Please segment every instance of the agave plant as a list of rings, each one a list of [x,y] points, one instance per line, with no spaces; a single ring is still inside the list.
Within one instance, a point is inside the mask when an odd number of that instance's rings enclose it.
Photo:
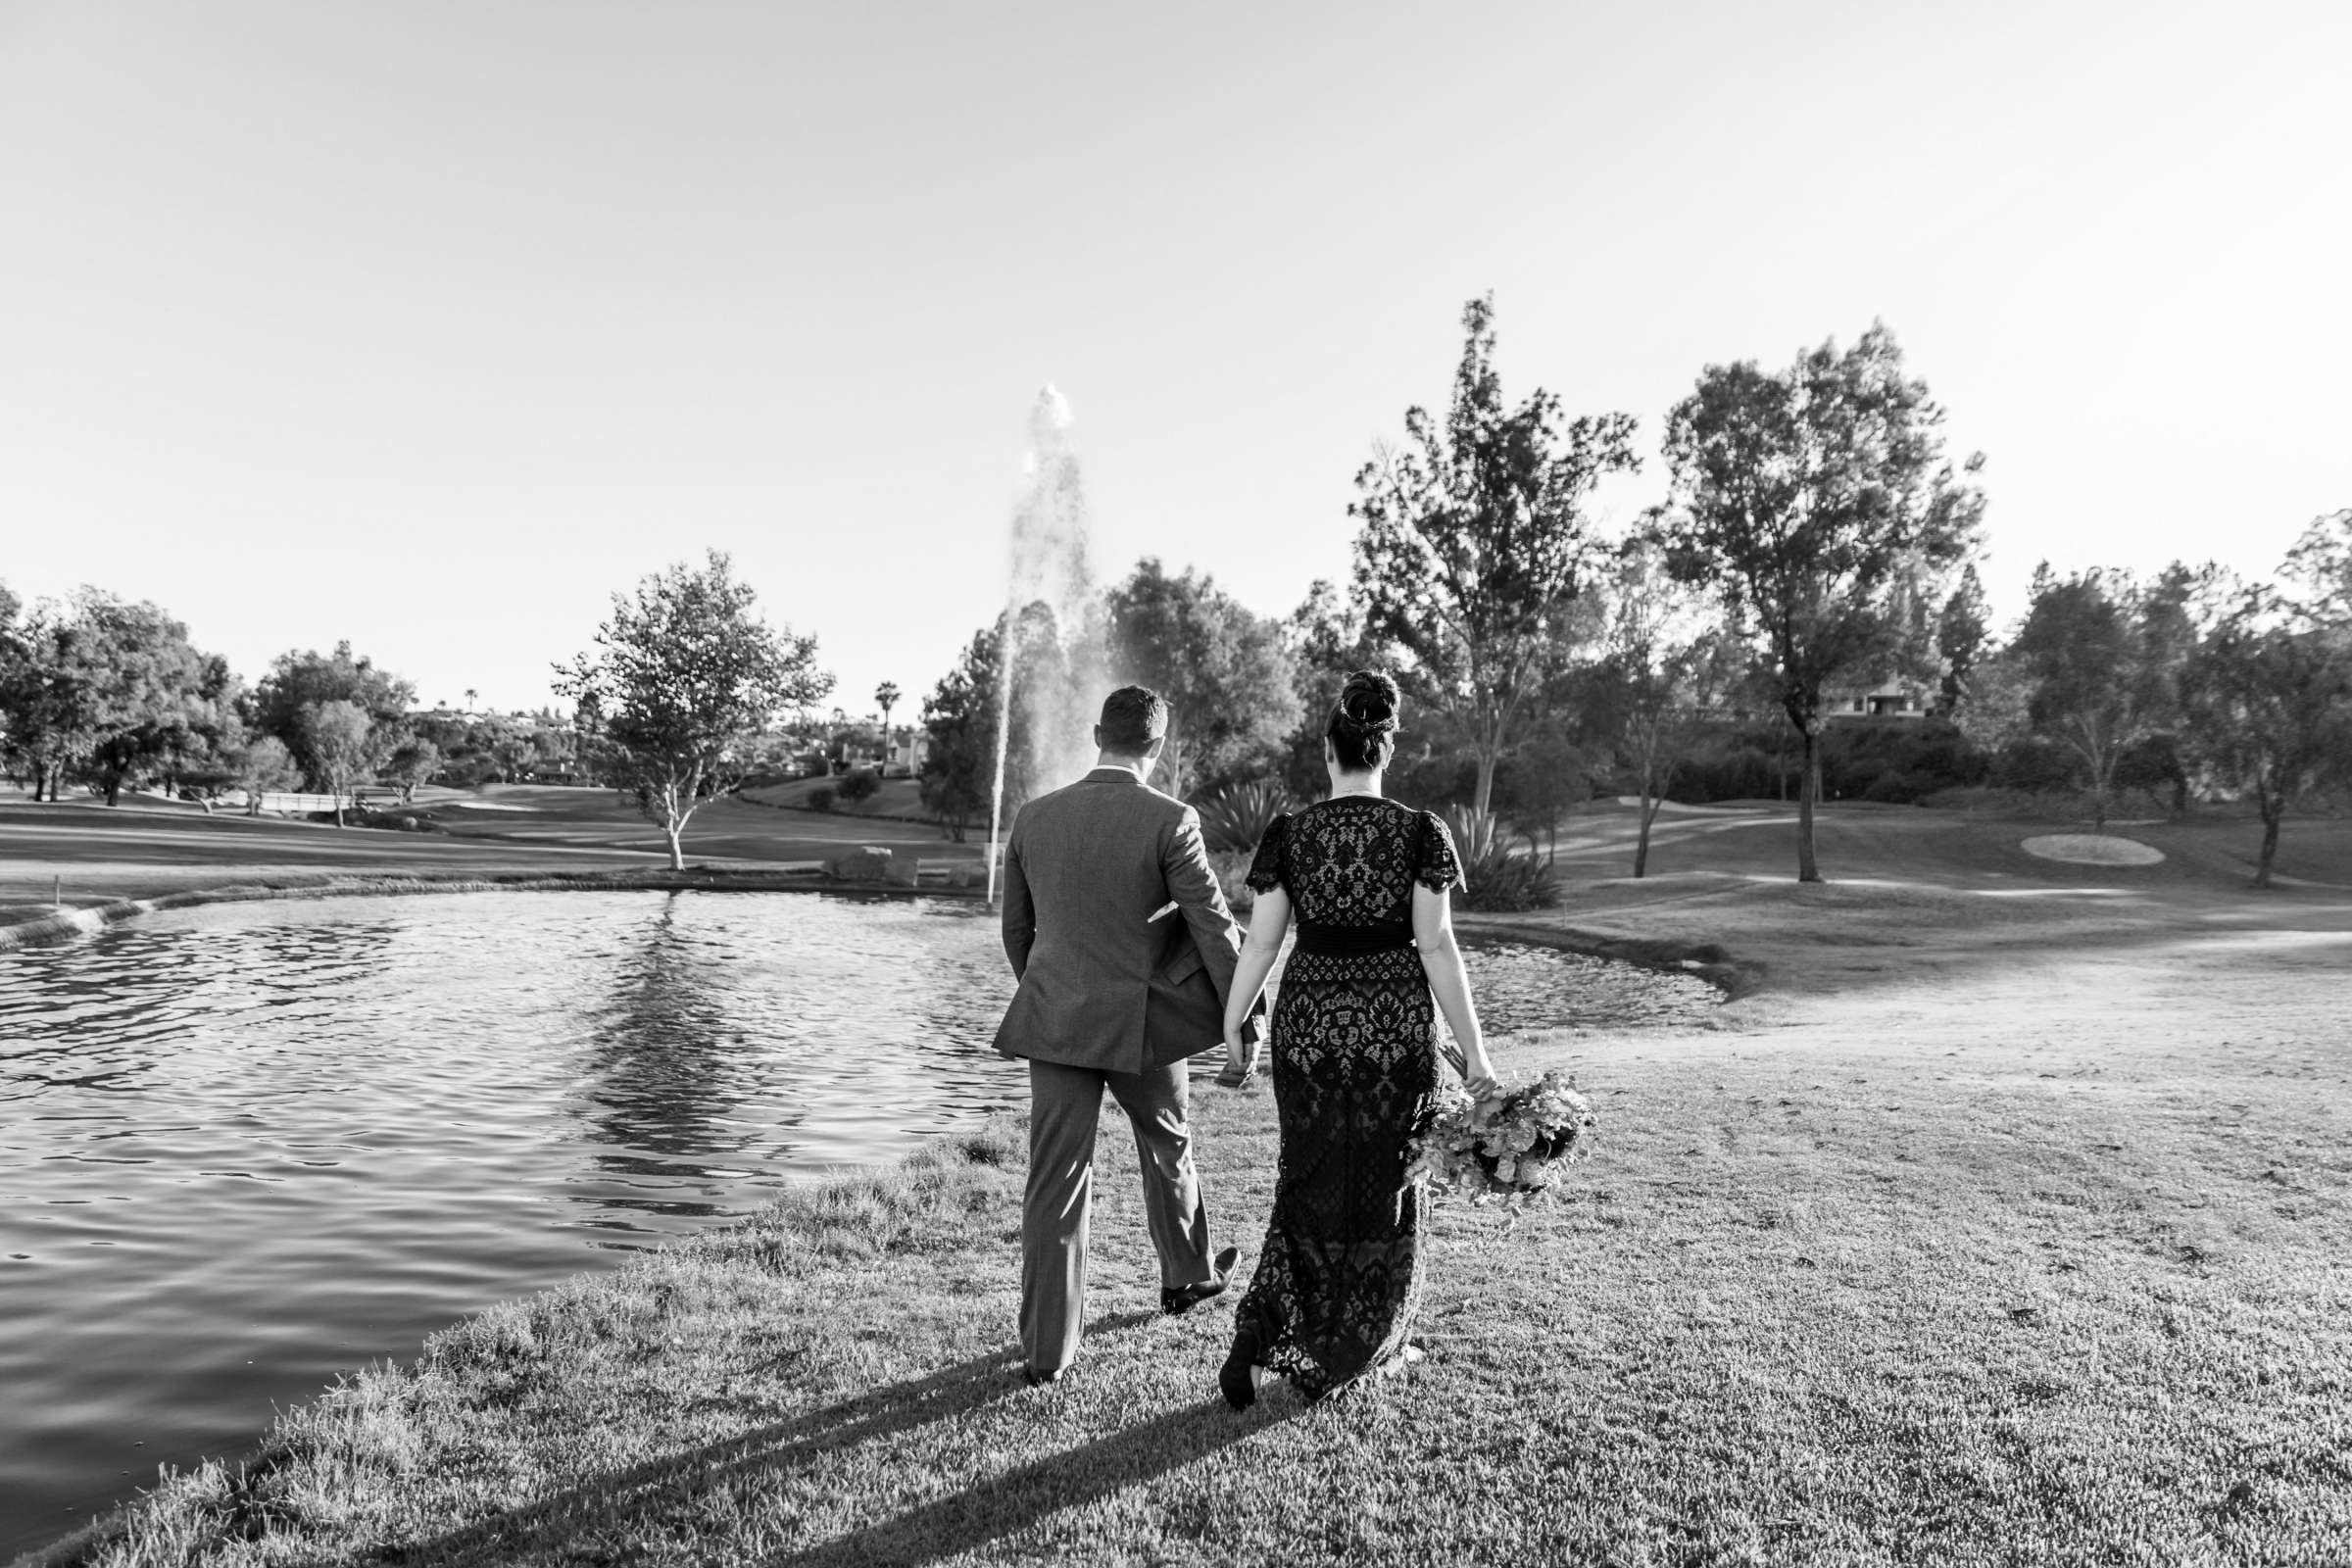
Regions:
[[[1290,808],[1289,797],[1277,782],[1263,780],[1224,787],[1196,802],[1206,846],[1209,850],[1247,853],[1255,849],[1277,815]]]
[[[1465,907],[1494,911],[1513,911],[1551,906],[1559,902],[1558,890],[1546,868],[1534,853],[1534,839],[1528,838],[1529,854],[1517,854],[1513,835],[1494,811],[1459,806],[1448,808],[1443,813],[1452,836],[1467,886],[1461,897]]]

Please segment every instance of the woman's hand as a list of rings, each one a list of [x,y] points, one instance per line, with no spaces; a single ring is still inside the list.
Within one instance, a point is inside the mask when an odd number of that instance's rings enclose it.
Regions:
[[[1482,1043],[1467,1047],[1464,1054],[1463,1079],[1465,1088],[1474,1100],[1484,1100],[1498,1094],[1499,1086],[1491,1061]]]

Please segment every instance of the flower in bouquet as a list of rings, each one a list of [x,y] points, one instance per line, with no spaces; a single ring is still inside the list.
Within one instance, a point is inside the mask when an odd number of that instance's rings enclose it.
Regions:
[[[1476,1202],[1523,1202],[1556,1185],[1568,1160],[1583,1157],[1584,1133],[1596,1122],[1589,1102],[1566,1076],[1555,1070],[1529,1084],[1474,1101],[1463,1089],[1452,1085],[1435,1097],[1415,1144],[1406,1178],[1460,1192]]]

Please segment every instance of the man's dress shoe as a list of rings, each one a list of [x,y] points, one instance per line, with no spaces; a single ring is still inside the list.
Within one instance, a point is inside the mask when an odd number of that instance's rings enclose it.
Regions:
[[[1194,1307],[1222,1294],[1227,1288],[1229,1275],[1238,1261],[1239,1247],[1228,1247],[1217,1254],[1212,1264],[1214,1274],[1211,1280],[1161,1289],[1161,1312],[1166,1315],[1181,1315]]]

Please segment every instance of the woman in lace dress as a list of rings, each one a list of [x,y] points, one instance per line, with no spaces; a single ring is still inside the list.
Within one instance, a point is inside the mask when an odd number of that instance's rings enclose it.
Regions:
[[[1272,1017],[1272,1078],[1282,1141],[1274,1210],[1219,1384],[1234,1407],[1250,1406],[1264,1371],[1285,1373],[1311,1397],[1401,1361],[1421,1284],[1420,1192],[1405,1182],[1409,1141],[1439,1078],[1433,1011],[1443,1007],[1474,1093],[1487,1093],[1494,1079],[1449,920],[1449,892],[1461,884],[1457,858],[1443,821],[1384,799],[1380,788],[1397,725],[1397,688],[1385,673],[1350,674],[1326,730],[1331,798],[1272,823],[1247,878],[1257,898],[1224,1019],[1229,1054],[1248,1060],[1239,1030],[1275,961],[1294,912],[1299,926]]]

